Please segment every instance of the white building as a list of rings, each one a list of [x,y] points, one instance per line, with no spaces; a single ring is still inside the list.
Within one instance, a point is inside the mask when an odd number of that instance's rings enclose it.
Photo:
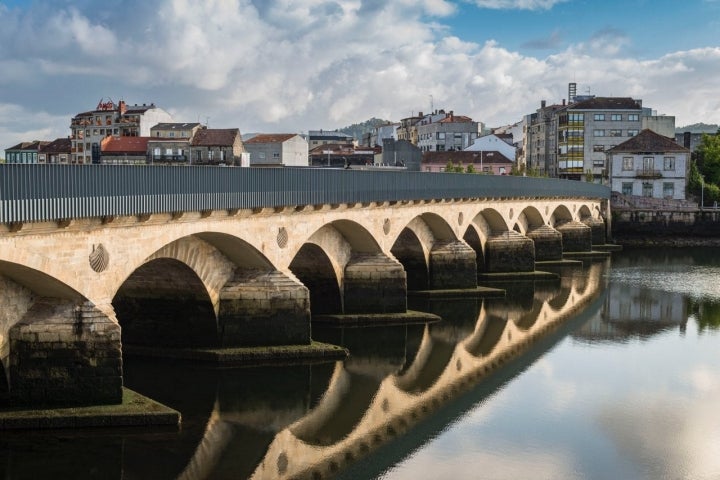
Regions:
[[[246,150],[250,155],[250,166],[308,166],[309,162],[308,150],[308,142],[301,136],[297,134],[258,134],[247,140],[244,144]]]
[[[679,145],[672,139],[646,129],[624,142],[617,145],[606,152],[610,169],[610,182],[611,190],[627,195],[641,196],[655,198],[685,199],[690,154],[690,150]]]
[[[491,134],[477,138],[471,145],[464,149],[464,151],[483,151],[481,152],[495,151],[500,152],[505,157],[513,161],[516,161],[516,147],[508,143],[497,135]]]

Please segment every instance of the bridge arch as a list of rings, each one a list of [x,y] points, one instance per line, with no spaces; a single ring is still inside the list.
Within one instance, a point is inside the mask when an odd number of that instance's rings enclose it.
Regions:
[[[573,221],[573,215],[569,208],[565,205],[558,205],[553,211],[551,215],[550,222],[550,226],[556,227],[561,225],[565,223]]]
[[[525,236],[530,230],[546,225],[542,215],[536,207],[532,206],[528,206],[523,209],[518,218],[513,229],[514,229]]]

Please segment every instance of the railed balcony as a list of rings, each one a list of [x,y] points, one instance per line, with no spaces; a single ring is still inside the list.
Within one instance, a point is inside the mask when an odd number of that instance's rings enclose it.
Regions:
[[[652,179],[661,178],[662,174],[660,170],[650,169],[641,169],[636,171],[636,175],[635,173],[636,178],[641,178]]]

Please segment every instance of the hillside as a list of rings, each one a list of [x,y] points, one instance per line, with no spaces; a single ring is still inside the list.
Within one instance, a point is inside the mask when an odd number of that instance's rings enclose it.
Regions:
[[[720,127],[716,124],[695,123],[691,125],[681,127],[677,127],[675,130],[676,134],[681,133],[687,132],[696,133],[705,133],[712,134],[716,133]]]
[[[374,117],[361,123],[352,124],[348,126],[336,129],[338,131],[343,132],[353,136],[357,140],[361,140],[363,135],[364,134],[370,132],[375,127],[387,124],[392,122],[385,120],[379,119]]]

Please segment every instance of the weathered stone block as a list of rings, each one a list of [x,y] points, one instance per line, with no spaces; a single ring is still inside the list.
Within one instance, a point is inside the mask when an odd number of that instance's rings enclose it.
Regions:
[[[592,245],[603,245],[607,243],[606,236],[606,227],[605,223],[602,219],[598,219],[590,217],[584,218],[581,222],[591,228],[591,233]]]
[[[429,285],[431,289],[456,289],[475,288],[477,284],[477,271],[476,254],[474,250],[463,242],[452,242],[440,243],[435,244],[430,253],[430,261],[429,270],[430,274]]]
[[[407,311],[407,282],[405,272],[401,264],[381,254],[355,254],[345,267],[344,290],[344,313],[401,313]]]
[[[486,271],[490,273],[511,272],[532,272],[535,268],[535,245],[531,239],[517,232],[511,230],[493,236],[488,239],[486,246]]]
[[[582,223],[574,221],[570,221],[555,228],[562,234],[564,252],[588,252],[592,250],[592,232],[590,227]]]
[[[529,231],[526,236],[534,242],[535,256],[535,261],[544,261],[561,260],[563,251],[562,234],[558,231],[547,225],[543,225]]]

